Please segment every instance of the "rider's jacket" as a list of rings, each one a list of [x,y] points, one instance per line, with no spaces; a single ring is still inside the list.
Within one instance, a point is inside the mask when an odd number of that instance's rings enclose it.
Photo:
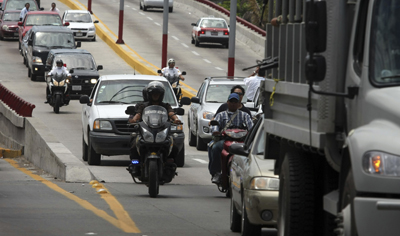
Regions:
[[[48,73],[48,75],[61,74],[66,74],[67,76],[71,76],[71,75],[68,71],[66,67],[63,66],[60,68],[56,66]]]
[[[175,67],[173,68],[166,67],[161,70],[161,71],[164,77],[168,80],[170,84],[172,84],[178,81],[179,81],[179,77],[181,74],[180,70],[179,69]]]

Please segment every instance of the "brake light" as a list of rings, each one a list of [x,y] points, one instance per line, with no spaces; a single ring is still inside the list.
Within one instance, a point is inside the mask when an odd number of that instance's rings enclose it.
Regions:
[[[205,30],[202,30],[198,32],[198,35],[203,34],[205,34]]]
[[[224,35],[229,35],[229,32],[228,31],[224,31]]]

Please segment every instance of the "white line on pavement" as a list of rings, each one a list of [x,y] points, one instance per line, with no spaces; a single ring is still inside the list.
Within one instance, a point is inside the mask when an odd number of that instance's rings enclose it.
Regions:
[[[136,11],[138,9],[134,8],[131,8],[131,9]]]
[[[155,22],[153,23],[159,26],[161,26],[159,23]]]
[[[212,62],[206,59],[202,59],[206,62],[209,63],[210,63]]]
[[[180,39],[175,36],[171,36],[172,38],[178,41]]]
[[[208,162],[204,160],[200,159],[192,159],[194,160],[204,164],[208,164]]]
[[[139,12],[139,14],[144,15],[146,15],[142,12]]]
[[[147,17],[148,19],[152,21],[153,19],[149,17]]]
[[[214,67],[218,70],[223,70],[223,69],[219,67]]]
[[[188,48],[189,46],[184,43],[180,43],[185,47]]]
[[[129,5],[126,5],[126,7],[129,7]]]
[[[196,52],[196,51],[192,51],[192,53],[198,56],[201,55]]]

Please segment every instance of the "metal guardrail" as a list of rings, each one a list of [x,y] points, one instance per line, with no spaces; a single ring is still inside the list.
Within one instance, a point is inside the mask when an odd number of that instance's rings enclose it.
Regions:
[[[249,28],[262,35],[262,36],[266,36],[266,31],[260,28],[237,16],[236,17],[237,22],[238,22]],[[194,0],[201,3],[202,3],[211,7],[227,15],[228,16],[230,16],[230,11],[220,6],[219,5],[208,0]]]
[[[25,117],[32,117],[32,112],[35,107],[35,105],[28,102],[24,100],[9,90],[4,86],[0,83],[0,100],[1,100],[19,115]]]

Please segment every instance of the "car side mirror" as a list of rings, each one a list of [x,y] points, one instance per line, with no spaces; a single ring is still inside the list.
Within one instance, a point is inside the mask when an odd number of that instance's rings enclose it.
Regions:
[[[18,26],[23,26],[23,22],[19,21],[18,24]]]
[[[215,120],[211,120],[210,123],[211,126],[218,126],[219,124],[219,122]]]
[[[90,103],[90,101],[89,96],[85,95],[82,95],[79,100],[80,104],[85,104],[89,105]]]
[[[186,75],[186,71],[182,71],[182,75]]]
[[[92,23],[100,23],[98,22],[100,21],[96,20]]]
[[[188,97],[182,97],[180,101],[180,104],[183,105],[190,105],[191,103],[191,99]]]
[[[234,155],[248,156],[249,154],[249,152],[244,149],[244,144],[242,143],[233,143],[229,148],[229,153],[236,154]]]
[[[200,99],[197,97],[192,97],[191,100],[192,103],[196,103],[200,104]]]
[[[130,115],[134,115],[136,112],[136,106],[128,106],[125,111],[125,114]]]
[[[182,108],[174,108],[174,110],[177,115],[182,115],[180,116],[184,115],[185,110]]]
[[[97,68],[97,70],[103,70],[103,66],[102,65],[98,65]]]
[[[76,47],[81,47],[81,42],[77,42]]]
[[[162,71],[161,70],[157,70],[157,73],[162,73]]]
[[[191,23],[192,26],[197,26],[196,23]]]
[[[70,69],[69,73],[72,73],[70,74],[74,73],[74,69]]]

